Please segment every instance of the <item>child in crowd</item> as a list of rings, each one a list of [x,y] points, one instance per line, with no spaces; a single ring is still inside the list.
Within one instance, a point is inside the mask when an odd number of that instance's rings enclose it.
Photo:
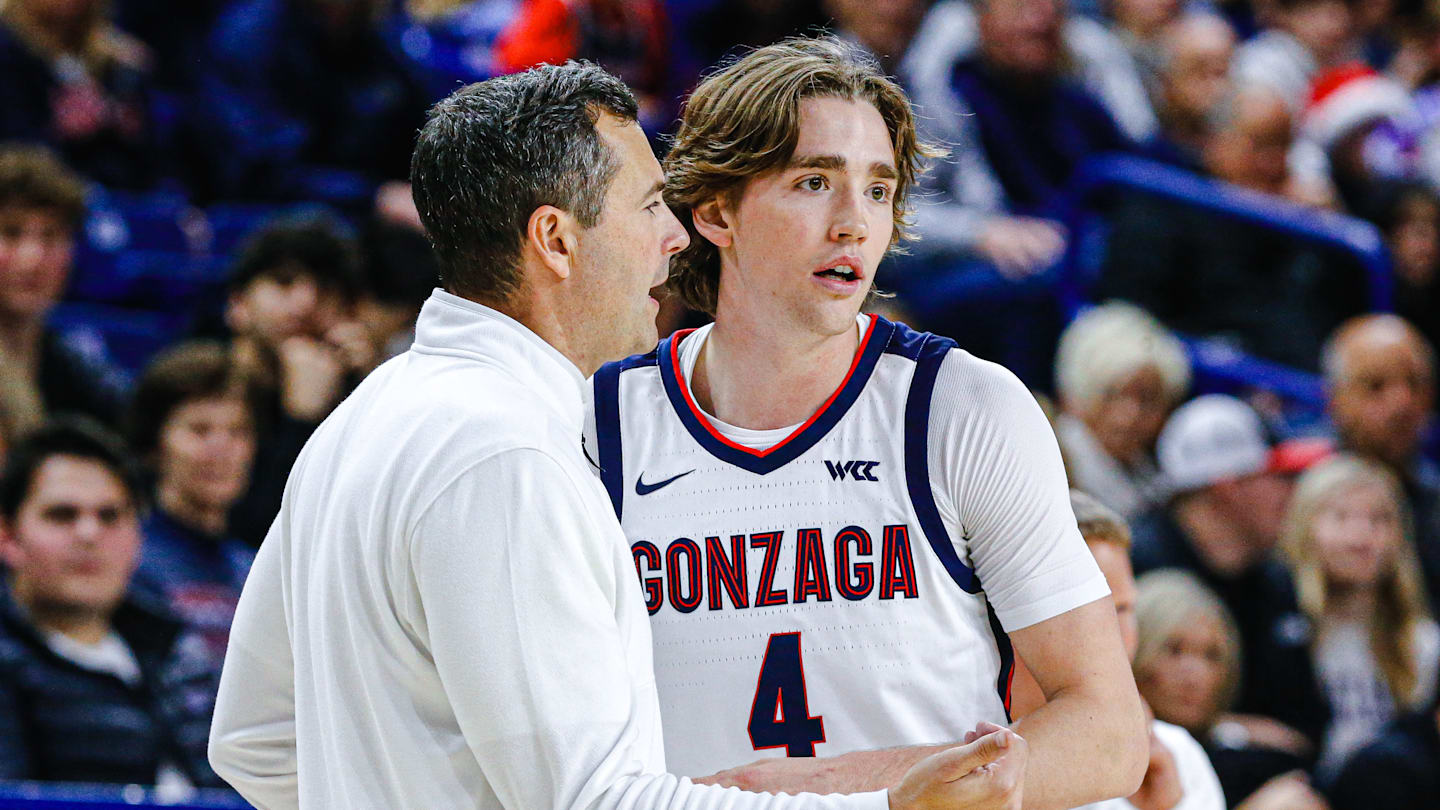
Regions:
[[[1440,631],[1428,615],[1419,568],[1411,543],[1408,511],[1397,479],[1382,466],[1355,456],[1340,455],[1311,469],[1299,479],[1280,541],[1294,573],[1300,606],[1313,625],[1312,651],[1317,673],[1334,713],[1323,741],[1317,772],[1323,780],[1339,771],[1348,756],[1372,740],[1397,713],[1425,706],[1433,695],[1440,656]]]

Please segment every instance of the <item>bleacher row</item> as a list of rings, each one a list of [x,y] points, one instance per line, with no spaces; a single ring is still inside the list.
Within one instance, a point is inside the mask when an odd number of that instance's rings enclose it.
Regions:
[[[317,204],[282,206],[254,203],[226,203],[199,209],[180,195],[167,192],[140,193],[100,190],[93,193],[66,299],[51,315],[52,324],[63,331],[94,335],[112,360],[130,374],[137,373],[155,353],[191,331],[198,319],[217,317],[223,301],[229,264],[245,237],[273,218],[331,211]]]

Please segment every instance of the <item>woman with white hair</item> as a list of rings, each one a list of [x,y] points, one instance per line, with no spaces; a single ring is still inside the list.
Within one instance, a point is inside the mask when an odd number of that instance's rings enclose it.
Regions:
[[[1189,390],[1191,370],[1183,345],[1152,316],[1131,304],[1110,302],[1084,312],[1067,327],[1060,340],[1056,362],[1056,382],[1062,412],[1056,421],[1057,435],[1070,472],[1072,486],[1090,494],[1129,520],[1161,502],[1165,493],[1153,457],[1153,445],[1170,411]]]

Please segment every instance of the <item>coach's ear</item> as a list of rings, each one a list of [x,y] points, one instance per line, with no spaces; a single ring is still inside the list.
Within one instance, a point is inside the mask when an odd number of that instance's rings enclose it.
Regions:
[[[526,238],[526,248],[534,253],[541,263],[559,280],[567,279],[573,271],[578,239],[579,224],[569,212],[551,205],[542,205],[532,213],[527,223]]]
[[[713,244],[721,248],[729,247],[734,241],[729,209],[718,196],[692,207],[692,221],[697,232]]]

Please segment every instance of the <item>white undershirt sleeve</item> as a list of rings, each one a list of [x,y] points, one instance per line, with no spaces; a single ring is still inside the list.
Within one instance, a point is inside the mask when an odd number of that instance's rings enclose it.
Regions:
[[[540,450],[516,449],[491,457],[457,479],[426,509],[411,534],[411,558],[425,623],[428,647],[463,736],[500,801],[506,807],[534,809],[676,807],[696,808],[887,807],[885,795],[782,798],[698,785],[660,771],[655,750],[652,674],[638,683],[626,651],[638,638],[624,633],[625,599],[640,599],[632,570],[617,570],[617,559],[575,483],[561,464]]]
[[[960,536],[952,537],[964,559],[969,559],[1004,629],[1013,632],[1109,595],[1109,588],[1078,530],[1070,503],[1067,481],[1054,432],[1030,392],[1006,369],[957,350],[950,351],[937,377],[931,406],[929,452],[932,485],[941,512],[960,524]]]

